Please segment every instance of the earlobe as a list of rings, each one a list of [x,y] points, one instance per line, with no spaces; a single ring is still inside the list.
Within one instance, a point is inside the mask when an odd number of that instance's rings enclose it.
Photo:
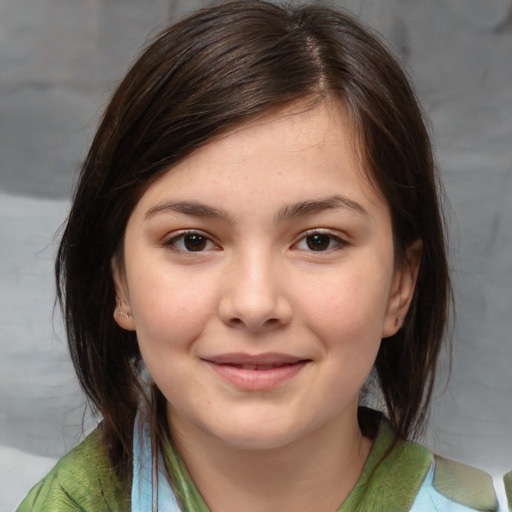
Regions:
[[[120,300],[116,296],[116,301],[117,305],[114,311],[114,318],[117,324],[123,329],[131,331],[135,330],[135,325],[128,302],[125,300]]]
[[[420,266],[423,246],[421,240],[416,240],[407,248],[404,260],[395,270],[388,303],[388,307],[382,333],[382,338],[390,337],[397,333],[402,326],[413,297],[418,274]]]
[[[114,256],[111,263],[112,273],[116,295],[116,303],[113,315],[116,322],[123,329],[131,331],[135,330],[135,325],[128,299],[126,280],[124,273],[121,269],[118,260],[116,256]]]

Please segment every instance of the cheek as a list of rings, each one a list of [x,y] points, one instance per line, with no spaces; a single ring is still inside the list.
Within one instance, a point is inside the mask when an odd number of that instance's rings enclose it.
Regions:
[[[211,315],[213,301],[207,293],[200,293],[192,286],[178,280],[170,279],[156,283],[146,280],[137,287],[132,296],[133,306],[133,314],[138,342],[144,364],[153,380],[169,402],[179,401],[183,393],[183,382],[188,382],[187,387],[195,396],[197,401],[201,403],[203,391],[190,377],[191,363],[196,340],[203,335]]]
[[[130,289],[130,303],[140,346],[142,352],[155,351],[162,353],[174,350],[179,347],[189,346],[202,333],[208,320],[215,311],[215,288],[204,281],[200,283],[179,275],[167,275],[160,273],[145,272],[143,279],[133,279]]]
[[[343,273],[327,276],[325,280],[316,280],[301,297],[302,309],[312,313],[312,321],[324,326],[327,332],[333,332],[343,329],[358,331],[366,327],[371,330],[372,326],[377,329],[381,329],[387,309],[389,292],[389,280],[386,274],[374,269],[373,274],[370,270],[358,272]]]

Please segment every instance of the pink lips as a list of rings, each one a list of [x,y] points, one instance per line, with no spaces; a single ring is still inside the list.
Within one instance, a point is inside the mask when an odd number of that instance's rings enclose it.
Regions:
[[[256,355],[251,355],[239,353],[233,353],[204,358],[203,360],[210,365],[213,370],[225,380],[236,387],[246,390],[258,391],[259,390],[268,390],[273,388],[284,382],[297,374],[310,361],[285,354],[273,353],[268,353]]]

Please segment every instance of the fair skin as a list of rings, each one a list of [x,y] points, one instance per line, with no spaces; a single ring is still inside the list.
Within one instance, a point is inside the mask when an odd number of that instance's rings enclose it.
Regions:
[[[126,314],[114,316],[122,328],[136,331],[141,353],[150,374],[168,401],[167,417],[174,440],[200,492],[213,512],[286,510],[332,512],[338,508],[358,480],[372,444],[362,435],[357,422],[358,395],[375,361],[381,340],[396,333],[411,301],[420,255],[419,246],[410,248],[407,263],[397,264],[394,252],[389,205],[359,167],[352,124],[341,105],[323,103],[309,109],[289,109],[243,126],[193,153],[151,184],[133,211],[126,228],[123,268],[113,263],[119,309]]]

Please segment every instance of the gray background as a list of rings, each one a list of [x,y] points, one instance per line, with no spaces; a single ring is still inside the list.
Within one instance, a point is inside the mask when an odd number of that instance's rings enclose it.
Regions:
[[[59,315],[52,320],[54,295],[52,267],[56,244],[55,232],[66,216],[76,168],[85,154],[102,107],[148,35],[165,26],[168,20],[207,2],[155,0],[0,0],[0,511],[11,511],[32,484],[48,470],[55,460],[80,439],[84,403],[68,360]],[[349,9],[384,35],[401,56],[431,121],[438,158],[451,206],[450,215],[452,266],[457,298],[457,316],[451,381],[442,380],[435,397],[431,426],[424,442],[440,454],[483,467],[496,476],[512,468],[512,155],[512,0],[342,0],[336,3]],[[446,356],[441,363],[441,374],[446,376]]]

